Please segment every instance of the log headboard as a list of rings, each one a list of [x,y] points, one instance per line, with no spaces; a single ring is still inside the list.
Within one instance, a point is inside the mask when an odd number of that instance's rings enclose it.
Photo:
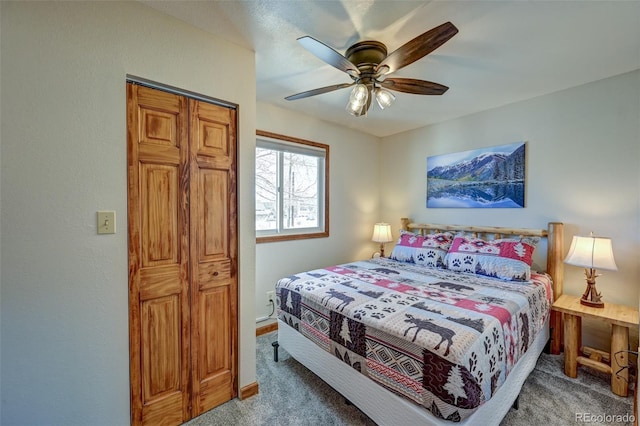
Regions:
[[[446,231],[463,232],[474,236],[492,239],[496,239],[508,236],[530,236],[543,238],[547,238],[547,255],[546,272],[551,276],[553,283],[554,300],[558,298],[563,292],[563,284],[564,266],[563,262],[564,248],[563,223],[557,222],[550,222],[547,229],[519,228],[497,227],[462,225],[454,225],[419,223],[412,223],[409,218],[401,218],[402,225],[402,229],[413,232],[423,234]]]

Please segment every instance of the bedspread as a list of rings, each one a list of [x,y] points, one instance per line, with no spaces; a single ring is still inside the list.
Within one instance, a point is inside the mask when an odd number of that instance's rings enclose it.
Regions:
[[[340,265],[301,273],[279,280],[276,289],[279,318],[330,353],[379,384],[423,406],[437,417],[454,421],[461,421],[493,395],[547,320],[552,302],[551,279],[545,274],[533,274],[530,281],[522,283],[507,282],[475,275],[431,268],[380,258]]]

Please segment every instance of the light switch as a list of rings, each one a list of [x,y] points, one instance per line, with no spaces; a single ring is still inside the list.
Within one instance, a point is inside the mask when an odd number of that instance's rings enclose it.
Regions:
[[[98,234],[116,234],[116,220],[115,211],[97,211],[97,228]]]

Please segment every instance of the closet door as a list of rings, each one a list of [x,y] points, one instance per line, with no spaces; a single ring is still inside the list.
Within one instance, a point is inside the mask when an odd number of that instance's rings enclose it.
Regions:
[[[190,409],[190,310],[188,272],[189,260],[188,169],[187,100],[183,97],[127,83],[128,153],[129,302],[131,399],[133,424],[166,425],[179,424],[189,419]]]
[[[193,400],[192,414],[195,416],[237,396],[236,378],[237,374],[237,224],[236,201],[236,110],[190,99],[190,144],[191,252],[192,366]]]
[[[129,293],[130,361],[132,424],[177,425],[237,396],[237,234],[236,187],[236,110],[133,84],[127,84],[128,150]]]

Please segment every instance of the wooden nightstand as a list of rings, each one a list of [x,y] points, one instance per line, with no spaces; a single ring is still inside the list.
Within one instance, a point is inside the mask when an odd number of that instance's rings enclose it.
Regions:
[[[578,296],[562,295],[553,303],[552,310],[563,313],[564,325],[565,375],[576,379],[578,364],[593,368],[611,375],[611,389],[613,393],[622,396],[627,396],[628,390],[628,369],[626,368],[616,374],[621,367],[628,365],[629,327],[638,325],[639,319],[638,310],[632,307],[612,304],[607,302],[604,308],[595,308],[582,305]],[[581,349],[581,318],[593,318],[605,321],[611,325],[611,348],[609,353],[586,347]],[[610,364],[602,362],[608,358]],[[583,356],[582,351],[587,356]]]

